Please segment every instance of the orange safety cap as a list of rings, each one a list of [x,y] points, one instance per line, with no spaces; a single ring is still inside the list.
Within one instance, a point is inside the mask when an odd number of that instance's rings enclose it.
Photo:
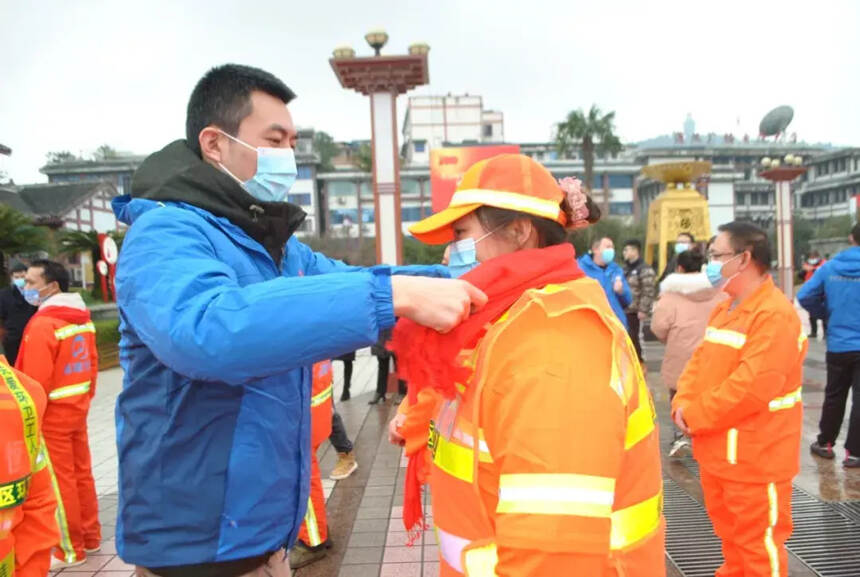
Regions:
[[[543,166],[529,157],[519,154],[504,154],[482,160],[471,166],[463,176],[447,208],[411,226],[408,231],[425,244],[445,244],[454,240],[453,223],[484,205],[525,213],[555,221],[563,226],[567,225],[567,217],[561,207],[565,194],[552,174]]]

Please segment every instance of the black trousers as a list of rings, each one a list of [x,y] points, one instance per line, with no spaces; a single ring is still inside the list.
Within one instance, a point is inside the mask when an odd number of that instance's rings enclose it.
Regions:
[[[824,402],[819,426],[820,432],[818,439],[819,445],[834,444],[838,435],[842,424],[849,392],[853,390],[852,397],[852,408],[849,420],[849,425],[845,448],[852,456],[860,456],[860,351],[837,353],[828,351],[826,355],[827,369],[827,379]]]
[[[378,374],[377,379],[376,394],[384,396],[387,391],[388,379],[390,372],[390,365],[392,358],[395,366],[395,372],[397,369],[397,359],[395,355],[384,357],[378,357]],[[405,395],[407,391],[407,387],[406,382],[399,378],[398,383],[398,391],[400,395]]]
[[[353,372],[353,368],[354,360],[343,360],[344,368],[344,391],[349,392],[351,385],[351,381]]]
[[[823,318],[810,316],[810,323],[811,327],[810,336],[814,338],[817,337],[818,331],[818,321],[821,321],[823,333],[826,337],[827,329],[827,322],[826,318]]]
[[[629,335],[632,341],[638,357],[639,361],[643,361],[642,349],[640,339],[640,320],[637,313],[627,313],[626,315]]]

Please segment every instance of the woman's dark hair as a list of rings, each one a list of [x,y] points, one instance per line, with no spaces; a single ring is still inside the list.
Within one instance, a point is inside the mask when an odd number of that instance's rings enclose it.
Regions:
[[[678,255],[677,260],[677,264],[683,269],[685,273],[689,273],[700,272],[704,263],[704,256],[697,250],[688,250]]]
[[[502,228],[519,219],[524,218],[529,219],[537,231],[539,240],[539,247],[543,248],[564,243],[567,239],[568,231],[560,224],[552,220],[521,212],[484,205],[477,209],[475,214],[485,231],[491,231]],[[598,222],[601,216],[601,211],[588,195],[586,198],[586,206],[589,211],[587,221],[591,224]],[[560,204],[570,222],[573,218],[572,210],[566,199]]]

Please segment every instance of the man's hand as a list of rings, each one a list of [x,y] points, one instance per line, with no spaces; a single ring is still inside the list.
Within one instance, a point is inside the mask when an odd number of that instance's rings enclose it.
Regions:
[[[388,439],[390,444],[402,446],[406,443],[404,437],[400,434],[399,429],[405,421],[406,417],[404,414],[398,413],[390,422],[388,428]]]
[[[620,276],[617,276],[614,283],[613,289],[615,293],[619,294],[619,295],[623,293],[623,283]]]
[[[689,428],[683,418],[683,408],[679,407],[674,411],[673,419],[675,424],[685,435],[690,436],[691,433]]]
[[[408,318],[417,323],[443,333],[449,332],[463,321],[468,318],[472,311],[482,308],[487,303],[487,295],[467,282],[456,279],[441,279],[422,277],[394,276],[391,278],[393,303],[395,315]]]

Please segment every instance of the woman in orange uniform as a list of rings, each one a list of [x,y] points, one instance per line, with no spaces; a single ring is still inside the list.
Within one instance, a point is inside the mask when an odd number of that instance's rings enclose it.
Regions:
[[[442,576],[549,576],[566,575],[660,577],[665,571],[660,460],[653,404],[627,333],[610,308],[600,286],[580,271],[565,231],[597,220],[599,213],[572,178],[558,183],[544,167],[523,155],[502,155],[474,164],[463,177],[447,209],[411,227],[417,239],[433,244],[451,243],[450,270],[488,293],[489,304],[445,336],[402,320],[396,329],[393,343],[414,401],[421,389],[434,388],[443,398],[431,432],[433,513],[440,551]],[[418,477],[409,474],[405,515],[420,516],[408,498]]]

